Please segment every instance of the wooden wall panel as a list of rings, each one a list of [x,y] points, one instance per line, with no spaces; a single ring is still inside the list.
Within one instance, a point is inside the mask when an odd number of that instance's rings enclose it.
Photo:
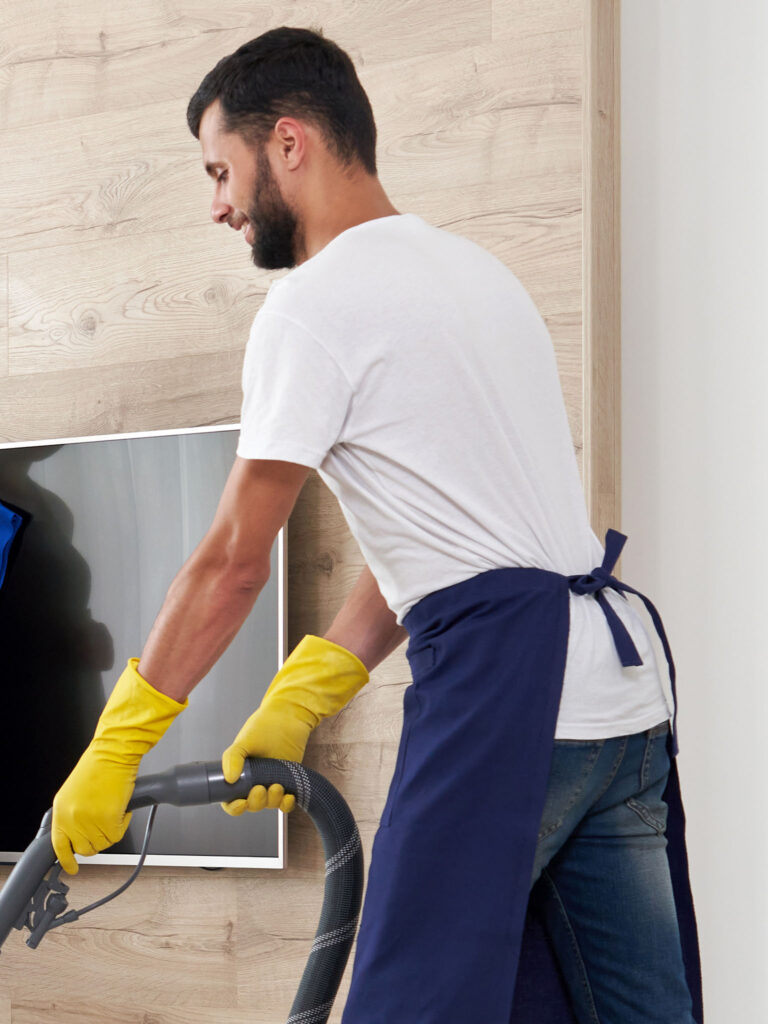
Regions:
[[[127,6],[84,0],[19,0],[4,7],[0,57],[0,440],[21,440],[237,422],[242,354],[250,324],[276,272],[255,271],[242,236],[210,221],[211,191],[198,144],[185,127],[185,105],[200,80],[219,58],[268,28],[283,24],[317,27],[351,53],[377,120],[379,177],[396,207],[473,239],[508,263],[531,293],[552,335],[577,457],[584,479],[598,481],[588,494],[591,510],[615,518],[617,391],[599,392],[599,373],[615,373],[618,356],[616,281],[609,263],[616,236],[615,42],[618,25],[613,3],[579,0],[404,0],[393,16],[387,4],[292,3],[289,14],[260,0],[234,0],[219,8],[205,0],[139,0]],[[48,936],[34,953],[14,931],[0,959],[0,1024],[234,1024],[285,1019],[313,938],[322,900],[323,848],[309,820],[298,811],[288,816],[288,865],[285,872],[148,867],[124,896]],[[312,733],[304,760],[344,792],[359,824],[366,863],[394,767],[409,671],[402,646],[387,659],[351,703]],[[307,632],[324,633],[364,564],[332,493],[311,473],[288,525],[289,647]],[[82,906],[115,887],[130,869],[90,864],[72,881],[71,906]],[[351,974],[351,957],[330,1021],[339,1021]]]
[[[9,376],[113,365],[146,363],[177,354],[193,356],[242,348],[258,304],[263,300],[264,287],[246,267],[234,269],[236,255],[229,245],[216,253],[216,242],[222,242],[221,224],[168,231],[163,240],[158,232],[129,234],[118,242],[98,240],[9,254]],[[204,266],[195,265],[190,255],[211,248]],[[95,273],[93,268],[110,268]]]
[[[240,380],[243,350],[226,350],[208,355],[155,360],[148,363],[118,364],[109,367],[107,372],[100,367],[0,377],[0,417],[3,423],[2,440],[13,441],[58,437],[85,436],[143,430],[158,430],[210,424],[237,423],[240,411]]]
[[[31,125],[126,108],[146,108],[160,98],[177,98],[185,102],[200,79],[219,58],[260,33],[283,24],[306,27],[321,25],[326,35],[339,43],[363,72],[375,65],[397,66],[432,55],[443,55],[463,46],[492,41],[494,12],[491,0],[399,0],[394,17],[391,5],[303,0],[277,6],[264,0],[228,0],[225,5],[214,5],[208,0],[176,0],[171,4],[155,0],[134,0],[129,4],[101,3],[95,0],[22,0],[4,6],[2,17],[0,99],[7,111],[4,118],[7,127]],[[556,22],[560,5],[550,1],[541,6]],[[525,0],[520,13],[534,10],[530,0]]]
[[[0,244],[9,255],[10,301],[9,376],[93,366],[95,360],[109,367],[178,355],[188,359],[209,348],[242,347],[243,337],[275,273],[253,272],[241,236],[208,220],[210,194],[202,172],[199,145],[184,128],[184,103],[168,101],[143,109],[71,118],[49,125],[50,157],[38,159],[38,127],[8,129],[0,155],[0,173],[10,183],[16,162],[37,165],[37,187],[17,199],[9,194],[0,231]],[[379,175],[400,209],[414,210],[430,221],[473,238],[513,266],[531,292],[552,331],[561,367],[574,438],[579,451],[581,349],[572,342],[580,333],[581,187],[580,34],[570,28],[542,36],[532,33],[532,59],[520,60],[521,38],[456,50],[448,63],[441,54],[398,63],[395,84],[389,66],[375,64],[365,81],[379,123]],[[535,103],[536,83],[543,81],[545,94]],[[60,423],[67,436],[78,430]],[[128,429],[144,429],[137,420]]]

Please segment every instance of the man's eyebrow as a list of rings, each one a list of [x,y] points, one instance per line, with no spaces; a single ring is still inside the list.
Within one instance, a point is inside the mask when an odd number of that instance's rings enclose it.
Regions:
[[[217,161],[215,162],[209,162],[205,164],[205,170],[208,175],[212,175],[217,167],[224,167],[227,165],[221,161]]]

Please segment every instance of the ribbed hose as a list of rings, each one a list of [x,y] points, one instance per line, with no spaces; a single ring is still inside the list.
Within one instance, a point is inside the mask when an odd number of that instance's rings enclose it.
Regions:
[[[247,795],[252,786],[279,783],[287,793],[295,795],[298,806],[309,815],[321,835],[325,856],[325,888],[320,920],[301,981],[288,1020],[288,1024],[322,1024],[327,1021],[343,975],[356,932],[362,899],[364,876],[363,854],[357,825],[344,798],[321,774],[297,762],[263,758],[248,758],[239,780],[231,785],[224,779],[220,762],[195,762],[137,779],[128,810],[155,804],[196,805],[227,801]],[[57,862],[50,840],[52,811],[48,810],[37,835],[14,868],[0,892],[0,947],[13,927],[22,927],[19,921],[46,873]]]

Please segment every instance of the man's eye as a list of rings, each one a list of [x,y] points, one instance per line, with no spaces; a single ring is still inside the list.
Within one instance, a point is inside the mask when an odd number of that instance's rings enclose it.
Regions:
[[[216,178],[217,182],[221,182],[225,180],[227,175],[226,171]]]

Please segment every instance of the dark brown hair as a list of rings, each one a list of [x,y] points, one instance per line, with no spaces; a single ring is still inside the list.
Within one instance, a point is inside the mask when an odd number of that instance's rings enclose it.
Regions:
[[[186,122],[197,139],[203,111],[217,99],[221,102],[223,130],[240,134],[246,141],[263,146],[281,115],[309,121],[319,129],[329,149],[346,168],[360,163],[369,174],[376,175],[376,128],[370,103],[347,53],[318,30],[283,26],[268,31],[246,43],[220,60],[205,76],[188,105]]]

